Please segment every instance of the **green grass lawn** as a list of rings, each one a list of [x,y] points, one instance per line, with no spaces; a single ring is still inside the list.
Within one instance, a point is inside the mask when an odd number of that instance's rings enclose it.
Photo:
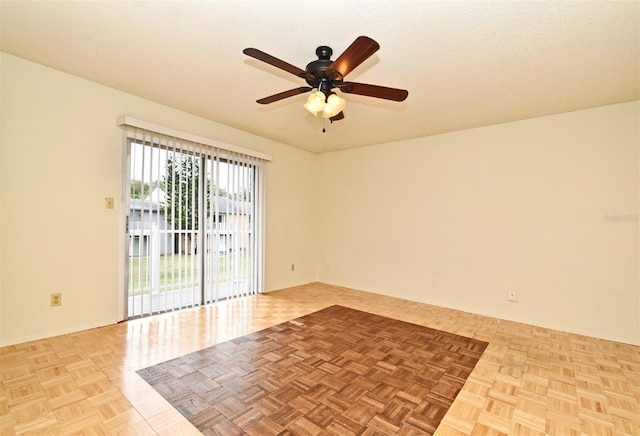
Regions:
[[[181,287],[192,287],[198,283],[199,277],[197,259],[197,255],[176,255],[160,256],[160,292],[177,289]],[[149,292],[151,284],[150,263],[150,257],[131,257],[129,265],[129,295],[138,295],[143,288],[145,293]],[[234,261],[234,257],[231,253],[218,256],[214,261],[218,268],[218,282],[224,283],[232,279],[233,265],[229,263]],[[239,271],[235,274],[246,278],[250,272],[250,256],[244,252],[239,255]]]

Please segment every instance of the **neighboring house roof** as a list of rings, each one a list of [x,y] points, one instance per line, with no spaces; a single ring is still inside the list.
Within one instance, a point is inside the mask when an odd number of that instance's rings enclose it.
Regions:
[[[147,200],[137,199],[129,199],[129,210],[156,210],[160,209],[162,212],[162,207],[159,203]]]
[[[157,187],[143,200],[151,201],[157,203],[165,203],[166,199],[166,194],[164,190],[159,187]]]
[[[211,197],[212,207],[220,214],[233,214],[252,215],[252,208],[250,202],[240,201],[235,201],[225,197],[217,196],[219,197]],[[147,210],[164,212],[163,211],[164,204],[149,199],[153,195],[149,195],[146,199],[129,199],[129,206],[130,210]]]
[[[226,197],[211,197],[212,207],[219,213],[228,213],[252,215],[251,203],[243,201],[235,201],[230,199]]]

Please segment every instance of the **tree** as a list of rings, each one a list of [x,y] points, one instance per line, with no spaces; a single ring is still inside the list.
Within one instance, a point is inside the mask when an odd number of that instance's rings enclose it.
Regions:
[[[166,167],[166,176],[162,179],[166,195],[166,203],[164,207],[164,214],[176,230],[198,230],[199,210],[200,168],[199,159],[193,156],[177,154],[167,158]],[[191,232],[180,232],[175,236],[178,238],[177,243],[183,253],[189,253],[196,248],[196,241],[192,240]]]
[[[148,195],[150,191],[148,183],[144,182],[144,183],[140,180],[132,180],[130,186],[130,198],[136,199],[140,199],[144,198]]]
[[[163,207],[163,211],[167,220],[172,224],[174,230],[178,230],[176,237],[176,247],[181,247],[181,254],[190,253],[196,249],[196,240],[192,240],[192,231],[199,229],[199,198],[201,186],[200,177],[200,157],[177,153],[166,158],[166,174],[158,184],[163,188],[166,195],[165,205]],[[217,220],[218,211],[213,211],[212,197],[224,197],[234,201],[252,201],[252,192],[246,188],[241,188],[239,192],[230,193],[223,188],[219,188],[206,177],[203,184],[206,190],[204,201],[206,206],[207,220],[213,212],[214,220]]]
[[[200,180],[200,158],[184,154],[177,154],[173,157],[168,157],[166,163],[166,174],[160,183],[166,194],[166,200],[163,209],[165,216],[172,225],[175,230],[183,230],[190,231],[199,229],[199,202]],[[176,240],[177,246],[182,246],[182,253],[190,253],[192,247],[195,251],[196,241],[191,238],[192,232],[178,232],[182,237]],[[205,183],[206,189],[207,219],[210,213],[211,182],[207,179]],[[214,188],[214,192],[225,192],[220,190]]]
[[[158,180],[154,180],[150,186],[148,182],[143,182],[140,180],[131,180],[130,187],[130,198],[135,199],[143,199],[148,197],[152,190],[159,187],[164,190],[163,181]]]
[[[198,207],[199,185],[200,172],[199,167],[199,160],[193,156],[183,155],[176,155],[175,162],[173,157],[168,157],[166,164],[166,175],[163,180],[166,196],[165,215],[173,225],[175,229],[188,230],[198,230]]]

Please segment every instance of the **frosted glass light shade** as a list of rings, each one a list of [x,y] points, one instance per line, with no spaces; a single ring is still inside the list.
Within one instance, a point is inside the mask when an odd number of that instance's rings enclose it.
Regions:
[[[335,94],[331,94],[327,98],[323,92],[317,91],[308,96],[307,102],[303,106],[316,117],[320,111],[323,118],[330,118],[336,115],[342,111],[346,105],[346,100]]]
[[[329,118],[334,116],[341,112],[345,108],[347,101],[335,94],[331,94],[328,98],[326,104],[322,113],[322,118]]]
[[[311,94],[308,98],[307,102],[304,106],[307,110],[315,115],[323,110],[325,106],[325,97],[324,93],[318,91]]]

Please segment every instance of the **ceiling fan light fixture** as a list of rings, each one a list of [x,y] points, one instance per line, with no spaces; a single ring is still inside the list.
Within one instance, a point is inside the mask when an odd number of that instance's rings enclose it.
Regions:
[[[327,98],[322,91],[316,91],[309,96],[306,103],[302,106],[315,116],[321,113],[323,118],[330,118],[336,115],[342,111],[346,105],[346,100],[335,94],[330,94]]]
[[[315,116],[325,108],[325,95],[322,91],[318,91],[313,93],[308,97],[307,101],[304,105],[305,108]]]
[[[308,102],[304,104],[303,107],[309,111],[312,115],[317,116],[317,111],[314,111],[309,103]]]
[[[331,94],[327,99],[327,101],[323,111],[323,118],[330,118],[336,115],[342,111],[346,107],[347,101],[335,94]]]
[[[380,47],[377,42],[367,36],[359,36],[338,58],[332,61],[331,57],[333,52],[329,46],[319,46],[316,50],[317,59],[309,63],[304,70],[255,48],[245,48],[243,53],[253,58],[289,73],[305,80],[308,86],[303,86],[279,93],[257,100],[258,104],[267,104],[308,92],[313,91],[303,106],[316,117],[320,112],[323,118],[330,118],[332,122],[344,119],[343,109],[346,105],[346,100],[334,94],[331,89],[337,88],[342,92],[400,102],[405,100],[409,94],[406,90],[375,85],[345,81],[345,76],[375,53]]]

